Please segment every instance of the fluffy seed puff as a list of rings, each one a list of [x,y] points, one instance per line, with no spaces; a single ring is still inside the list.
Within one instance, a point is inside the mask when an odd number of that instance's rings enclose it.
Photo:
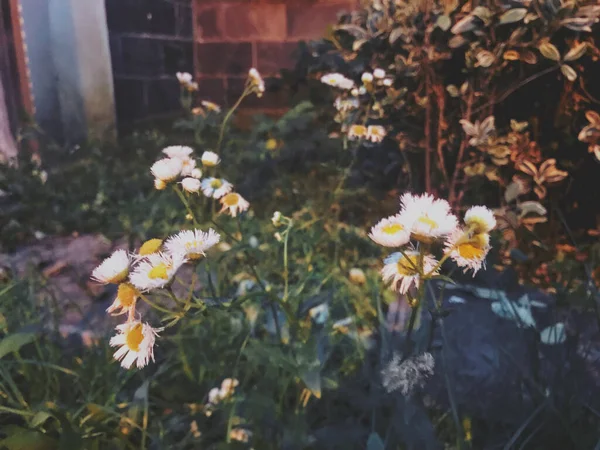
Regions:
[[[204,256],[206,251],[215,245],[220,241],[220,235],[214,230],[210,228],[207,232],[197,229],[193,230],[184,230],[166,240],[165,246],[168,252],[173,255],[181,255],[189,260],[197,260]]]
[[[369,236],[372,240],[380,245],[388,247],[399,247],[408,243],[410,239],[410,229],[402,222],[402,218],[400,215],[397,215],[385,218],[372,227]]]
[[[452,233],[457,228],[458,224],[457,218],[451,213],[449,205],[447,201],[440,199],[436,199],[432,196],[427,194],[417,196],[410,194],[404,194],[401,198],[401,210],[400,214],[402,222],[410,229],[412,237],[420,242],[429,243],[446,236]]]
[[[125,250],[117,250],[112,255],[107,258],[98,266],[92,272],[91,278],[96,281],[103,284],[111,284],[109,283],[117,284],[123,282],[128,277],[130,268],[131,258]]]
[[[424,255],[422,261],[422,267],[419,267],[420,263],[420,255],[418,251],[410,250],[403,254],[399,252],[393,253],[384,260],[384,266],[382,270],[383,281],[391,284],[393,289],[400,293],[405,294],[413,285],[418,288],[421,281],[420,273],[429,274],[438,274],[432,272],[437,263],[434,257],[430,255]]]
[[[232,217],[236,217],[238,213],[246,211],[249,207],[249,202],[245,200],[242,196],[236,193],[230,193],[222,197],[220,201],[222,205],[221,213],[227,211]]]
[[[214,198],[218,199],[229,193],[233,189],[233,185],[224,179],[210,177],[205,179],[201,183],[201,188],[205,196]]]
[[[154,354],[153,350],[156,336],[161,329],[152,328],[149,324],[138,321],[129,321],[116,327],[118,334],[110,339],[110,345],[114,347],[121,347],[115,352],[114,357],[117,361],[121,361],[121,366],[127,370],[135,363],[138,368],[142,368],[147,365],[150,360],[154,361]]]
[[[130,276],[130,281],[140,292],[144,292],[159,288],[163,288],[169,284],[177,271],[186,261],[185,255],[180,253],[170,254],[172,253],[155,253],[149,255],[138,264]]]

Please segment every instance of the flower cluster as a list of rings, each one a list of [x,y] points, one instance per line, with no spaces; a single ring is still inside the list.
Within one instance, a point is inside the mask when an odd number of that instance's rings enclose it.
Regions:
[[[176,273],[183,264],[197,260],[204,255],[207,250],[219,242],[221,236],[210,228],[207,232],[199,230],[185,230],[163,241],[155,238],[145,242],[140,248],[137,254],[129,254],[124,250],[117,250],[93,270],[92,279],[103,284],[114,284],[118,285],[116,298],[106,311],[111,314],[127,314],[126,322],[116,327],[117,333],[110,341],[111,346],[119,347],[114,356],[124,368],[130,368],[135,362],[139,369],[148,364],[149,360],[154,359],[153,350],[155,339],[161,329],[151,327],[148,323],[144,323],[136,317],[136,304],[138,299],[148,292],[169,287]]]
[[[220,403],[230,398],[234,395],[236,387],[239,385],[239,381],[234,378],[225,378],[222,382],[220,387],[215,387],[210,390],[208,394],[208,403],[204,408],[204,412],[207,417],[211,416],[216,406]]]
[[[197,91],[199,86],[198,87],[198,83],[193,81],[193,77],[190,73],[184,72],[177,72],[176,75],[177,79],[182,87],[186,90],[190,92]]]
[[[361,85],[357,86],[354,81],[339,73],[332,73],[326,74],[321,77],[321,82],[344,91],[335,99],[334,106],[338,112],[337,121],[343,123],[342,130],[348,134],[349,139],[354,140],[365,139],[374,143],[378,143],[382,141],[386,135],[386,128],[380,125],[374,125],[358,124],[350,122],[349,127],[345,119],[356,120],[355,114],[347,114],[359,109],[361,103],[360,99],[366,97],[372,99],[377,90],[391,88],[393,84],[393,79],[387,76],[383,69],[378,68],[371,72],[366,72],[361,75]]]
[[[471,207],[466,213],[463,226],[459,225],[457,219],[451,211],[448,202],[425,194],[420,196],[407,193],[401,197],[401,207],[398,214],[384,219],[371,228],[370,238],[380,245],[400,249],[385,259],[382,274],[384,281],[390,283],[394,289],[403,294],[413,287],[418,288],[423,281],[438,275],[442,263],[450,258],[460,267],[466,270],[471,269],[475,273],[484,265],[486,257],[490,249],[490,238],[489,233],[495,226],[496,222],[492,211],[482,206]],[[443,255],[439,262],[431,252],[434,244],[443,242]]]
[[[227,212],[233,217],[249,208],[249,204],[240,194],[233,192],[233,185],[225,179],[212,176],[208,176],[202,179],[203,171],[196,167],[197,163],[193,156],[193,149],[186,146],[171,146],[162,150],[166,157],[161,159],[153,164],[150,170],[155,178],[154,183],[156,189],[161,190],[166,188],[168,184],[179,181],[182,189],[189,193],[197,193],[201,191],[208,198],[220,199],[222,207],[221,212]],[[205,172],[212,170],[221,162],[220,156],[211,151],[205,151],[201,157],[201,163]]]

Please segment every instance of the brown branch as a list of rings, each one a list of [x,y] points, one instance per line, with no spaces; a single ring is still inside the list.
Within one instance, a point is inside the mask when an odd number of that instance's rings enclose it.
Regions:
[[[433,86],[438,99],[438,113],[437,136],[437,150],[438,164],[446,185],[449,186],[449,178],[447,173],[443,151],[443,130],[445,123],[444,117],[445,113],[445,98],[443,86],[439,85]]]
[[[431,193],[431,142],[430,131],[431,127],[432,103],[431,89],[429,75],[426,75],[426,93],[427,99],[425,123],[425,189],[427,193]]]
[[[461,142],[454,170],[452,176],[451,183],[449,191],[449,202],[453,207],[456,200],[456,194],[455,192],[462,160],[467,146],[468,141],[465,137]],[[465,116],[463,118],[470,121],[472,113],[472,107],[474,96],[474,90],[471,86],[469,96],[467,102],[467,108]]]

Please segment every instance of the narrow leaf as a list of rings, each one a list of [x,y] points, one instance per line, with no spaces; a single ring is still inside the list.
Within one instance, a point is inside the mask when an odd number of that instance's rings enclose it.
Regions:
[[[370,435],[367,442],[367,450],[385,450],[385,448],[384,443],[379,435],[375,432],[374,432],[370,434]]]

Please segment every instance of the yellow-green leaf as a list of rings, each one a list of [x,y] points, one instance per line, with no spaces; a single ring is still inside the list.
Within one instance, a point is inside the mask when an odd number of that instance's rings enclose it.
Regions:
[[[561,66],[561,71],[566,78],[570,81],[572,82],[577,78],[577,74],[576,71],[570,66],[565,64]]]
[[[560,59],[560,54],[558,50],[554,45],[547,41],[543,41],[539,46],[539,49],[543,56],[547,58],[555,61],[559,61]]]
[[[516,8],[508,11],[503,14],[502,15],[499,20],[499,24],[508,24],[520,21],[526,16],[527,12],[527,8]]]

